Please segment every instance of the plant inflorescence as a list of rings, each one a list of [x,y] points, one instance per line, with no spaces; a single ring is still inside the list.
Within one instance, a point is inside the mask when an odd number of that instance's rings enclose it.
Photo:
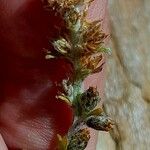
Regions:
[[[92,128],[96,130],[108,131],[112,128],[113,122],[109,117],[105,115],[102,108],[96,108],[101,99],[98,92],[96,87],[90,87],[84,92],[82,88],[82,83],[84,79],[88,76],[99,72],[102,70],[104,63],[102,63],[103,53],[108,53],[109,49],[104,47],[104,40],[107,36],[101,29],[101,21],[98,20],[91,22],[87,20],[88,9],[93,0],[55,0],[48,3],[46,9],[55,11],[55,16],[58,16],[62,18],[64,24],[60,32],[59,38],[52,41],[52,44],[55,50],[52,52],[48,50],[45,59],[51,59],[59,57],[62,57],[69,60],[72,64],[74,69],[73,77],[67,80],[62,80],[62,86],[65,92],[57,94],[57,99],[64,101],[70,105],[73,108],[75,117],[71,128],[66,136],[62,136],[58,134],[58,150],[84,150],[86,147],[90,138],[90,133],[88,127]]]

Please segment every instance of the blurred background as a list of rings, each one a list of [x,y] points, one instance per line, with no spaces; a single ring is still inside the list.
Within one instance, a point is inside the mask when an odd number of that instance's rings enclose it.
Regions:
[[[109,26],[111,35],[110,46],[112,50],[112,55],[107,58],[106,76],[105,89],[105,96],[104,107],[106,112],[109,116],[115,120],[116,124],[112,132],[108,133],[102,132],[99,133],[99,138],[97,146],[97,150],[150,150],[150,0],[108,0],[109,22]]]

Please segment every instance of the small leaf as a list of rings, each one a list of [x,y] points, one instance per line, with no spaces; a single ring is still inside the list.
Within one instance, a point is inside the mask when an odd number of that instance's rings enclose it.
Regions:
[[[54,48],[61,54],[65,54],[64,55],[68,53],[68,51],[72,50],[71,49],[71,45],[70,44],[66,39],[62,38],[61,39],[54,41],[53,44]]]
[[[45,59],[51,59],[55,58],[55,56],[48,54],[45,56]]]
[[[61,100],[65,102],[69,105],[72,106],[72,104],[69,98],[62,93],[61,94],[61,95],[56,96],[56,98]]]
[[[104,67],[105,62],[103,63],[98,67],[92,71],[92,74],[98,73],[102,71],[103,69],[103,65]]]
[[[58,142],[58,150],[67,150],[68,142],[68,140],[66,136],[62,137],[61,135],[57,134]]]
[[[99,52],[103,52],[109,54],[107,55],[111,55],[112,51],[110,48],[100,47],[96,50]]]
[[[98,108],[96,109],[95,109],[88,114],[87,117],[92,116],[97,116],[102,115],[100,114],[104,111],[103,110],[102,108]]]

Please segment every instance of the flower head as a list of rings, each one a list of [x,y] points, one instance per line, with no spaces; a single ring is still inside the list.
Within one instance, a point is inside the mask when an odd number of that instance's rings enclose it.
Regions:
[[[84,150],[86,147],[90,138],[90,133],[88,129],[86,128],[82,129],[81,129],[76,132],[77,133],[72,134],[72,135],[69,140],[69,144],[67,150]]]
[[[103,56],[102,54],[99,54],[95,56],[86,56],[86,55],[81,58],[82,67],[86,69],[91,70],[91,73],[96,73],[95,71],[96,69],[98,73],[98,68],[100,65],[101,60],[102,62]]]
[[[82,94],[79,102],[80,106],[80,110],[81,109],[83,113],[88,113],[94,109],[97,105],[100,100],[99,94],[96,88],[92,87],[91,87],[83,93]]]
[[[113,127],[114,123],[113,122],[110,118],[105,115],[101,115],[99,116],[91,116],[88,118],[87,119],[86,123],[88,127],[92,128],[96,130],[106,131],[110,131]]]
[[[90,23],[89,22],[85,22],[84,25],[83,39],[84,43],[84,48],[85,52],[83,53],[93,54],[97,53],[99,48],[101,47],[104,42],[104,40],[107,36],[106,34],[102,32],[100,28],[101,28],[101,22],[99,21],[95,21]]]

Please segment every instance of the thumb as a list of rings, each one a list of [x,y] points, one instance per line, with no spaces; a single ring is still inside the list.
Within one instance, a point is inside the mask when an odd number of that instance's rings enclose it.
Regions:
[[[0,150],[8,150],[8,149],[0,133]]]

